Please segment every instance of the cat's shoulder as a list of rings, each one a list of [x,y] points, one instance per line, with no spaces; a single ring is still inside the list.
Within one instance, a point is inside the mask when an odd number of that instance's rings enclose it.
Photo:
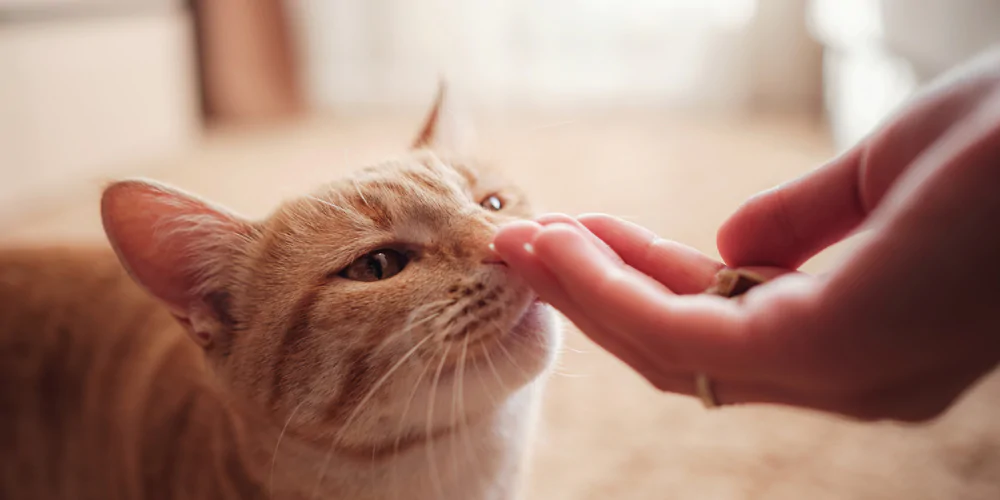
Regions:
[[[49,302],[78,297],[80,293],[87,293],[92,297],[99,292],[129,292],[131,288],[127,275],[110,248],[98,245],[89,246],[51,245],[25,246],[0,247],[0,297],[5,298],[4,302],[13,302],[23,307],[35,300]]]
[[[9,335],[13,332],[40,331],[58,327],[77,335],[99,330],[105,334],[124,329],[130,321],[134,325],[166,324],[169,314],[130,278],[110,248],[106,246],[51,246],[25,246],[0,248],[0,336]]]

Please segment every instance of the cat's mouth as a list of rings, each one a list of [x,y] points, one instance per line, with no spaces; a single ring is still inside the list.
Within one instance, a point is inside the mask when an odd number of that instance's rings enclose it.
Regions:
[[[506,331],[498,334],[486,336],[480,341],[486,343],[499,341],[504,344],[520,341],[525,336],[537,334],[543,327],[542,317],[545,312],[546,304],[535,296],[524,309],[520,315]]]
[[[535,296],[528,304],[510,327],[498,332],[479,336],[469,343],[462,349],[452,349],[455,354],[452,362],[448,364],[443,374],[452,374],[462,362],[468,364],[478,362],[480,358],[495,357],[497,352],[507,357],[523,355],[524,349],[545,350],[547,343],[544,337],[547,326],[546,315],[549,314],[548,305]]]

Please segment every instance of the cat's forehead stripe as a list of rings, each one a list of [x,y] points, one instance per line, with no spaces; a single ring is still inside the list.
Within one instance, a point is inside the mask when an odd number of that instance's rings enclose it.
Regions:
[[[433,240],[435,233],[435,228],[422,218],[414,218],[396,228],[395,233],[402,239],[412,243],[421,244],[430,244]]]
[[[450,208],[459,208],[469,201],[469,194],[465,185],[465,179],[454,171],[440,165],[421,165],[416,168],[412,166],[389,168],[380,173],[374,170],[366,172],[362,178],[353,180],[346,196],[353,207],[383,230],[397,223],[404,224],[411,232],[410,236],[418,240],[427,240],[433,225],[429,222],[448,214]]]
[[[447,184],[446,179],[439,173],[427,170],[406,170],[402,172],[402,177],[414,185],[414,187],[420,188],[430,193],[438,195],[444,195],[449,193],[453,188]]]

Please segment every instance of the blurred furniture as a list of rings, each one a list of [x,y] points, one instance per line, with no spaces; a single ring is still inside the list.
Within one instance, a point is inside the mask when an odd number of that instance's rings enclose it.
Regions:
[[[990,0],[812,0],[809,18],[812,33],[825,47],[824,71],[825,103],[838,148],[842,149],[856,143],[922,84],[957,64],[1000,41],[1000,1]]]
[[[353,107],[422,108],[434,91],[438,77],[443,74],[475,105],[505,112],[513,108],[550,109],[625,108],[680,108],[737,112],[759,107],[818,108],[821,95],[821,52],[804,27],[804,0],[591,0],[550,0],[543,2],[476,0],[457,2],[446,0],[300,0],[288,3],[299,41],[309,102],[317,108],[345,111]]]
[[[196,73],[190,17],[184,2],[176,0],[56,1],[48,0],[0,1],[0,221],[45,207],[47,201],[58,199],[65,189],[87,182],[97,182],[134,168],[136,162],[162,157],[189,146],[196,137],[199,127]]]
[[[196,22],[204,109],[207,118],[213,122],[234,123],[271,121],[297,115],[302,109],[302,98],[292,36],[287,20],[287,2],[283,0],[196,0],[192,2]]]

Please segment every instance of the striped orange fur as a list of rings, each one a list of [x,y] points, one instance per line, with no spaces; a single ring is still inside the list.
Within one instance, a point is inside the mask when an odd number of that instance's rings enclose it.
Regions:
[[[553,313],[487,249],[498,224],[534,215],[522,191],[475,163],[449,140],[459,136],[442,91],[413,148],[407,155],[363,170],[283,205],[262,221],[249,220],[179,190],[150,181],[128,180],[108,185],[102,199],[102,216],[111,249],[71,247],[0,249],[0,499],[34,499],[446,499],[475,500],[516,498],[537,400],[560,340]]]

